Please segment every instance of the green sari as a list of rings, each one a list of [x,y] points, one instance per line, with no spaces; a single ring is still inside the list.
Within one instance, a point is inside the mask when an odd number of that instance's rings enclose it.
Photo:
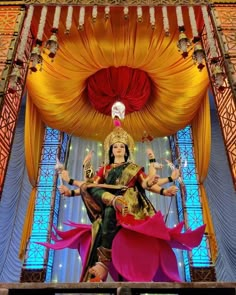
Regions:
[[[111,249],[113,239],[120,227],[117,225],[116,216],[116,212],[113,206],[106,206],[102,200],[102,196],[105,192],[109,192],[112,194],[122,196],[127,203],[129,214],[133,214],[136,219],[144,219],[148,216],[152,216],[155,214],[155,210],[153,206],[146,196],[145,192],[140,183],[141,179],[139,175],[143,173],[143,169],[134,163],[127,162],[115,167],[108,166],[104,167],[104,185],[113,185],[113,188],[90,187],[85,185],[81,187],[81,195],[87,210],[88,215],[93,226],[92,241],[92,245],[89,258],[86,269],[88,269],[96,263],[98,258],[96,249],[101,246],[107,249]],[[86,281],[87,276],[85,276]]]

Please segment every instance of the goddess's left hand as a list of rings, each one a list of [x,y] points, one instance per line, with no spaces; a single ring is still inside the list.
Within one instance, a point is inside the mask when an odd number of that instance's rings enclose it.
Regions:
[[[69,188],[64,185],[62,185],[58,187],[59,191],[60,191],[61,195],[68,197],[70,197],[71,196]]]
[[[146,180],[146,184],[147,188],[149,188],[158,183],[158,181],[160,177],[159,175],[150,175],[152,176],[148,176]]]
[[[62,179],[66,182],[68,183],[70,179],[69,172],[66,170],[62,170],[61,175]]]
[[[164,195],[167,196],[175,196],[178,190],[178,187],[174,186],[172,186],[168,187],[168,188],[164,190]]]
[[[173,170],[171,176],[171,177],[173,180],[174,181],[178,179],[180,175],[180,173],[179,168],[178,170],[177,168]]]

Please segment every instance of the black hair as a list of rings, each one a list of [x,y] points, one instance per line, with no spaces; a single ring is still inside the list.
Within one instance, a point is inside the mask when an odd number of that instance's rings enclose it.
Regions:
[[[112,144],[109,149],[109,164],[110,164],[114,163],[114,156],[112,152],[113,146]],[[125,161],[126,163],[130,155],[130,153],[127,145],[125,143],[125,154],[124,159],[125,157]]]

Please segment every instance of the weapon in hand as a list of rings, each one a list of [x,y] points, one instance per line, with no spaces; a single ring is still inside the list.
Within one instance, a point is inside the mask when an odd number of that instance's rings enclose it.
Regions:
[[[177,167],[170,161],[166,159],[165,160],[166,162],[168,167],[170,167],[171,171],[175,170]],[[180,175],[177,180],[180,184],[183,184],[183,181]]]
[[[60,183],[60,185],[63,185],[63,182],[61,174],[63,169],[64,171],[64,165],[60,162],[58,158],[56,158],[56,162],[55,169],[58,174],[59,179]]]

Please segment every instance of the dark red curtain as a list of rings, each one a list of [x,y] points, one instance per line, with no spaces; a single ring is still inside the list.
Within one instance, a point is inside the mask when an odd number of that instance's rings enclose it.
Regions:
[[[151,90],[151,82],[146,72],[138,69],[134,69],[127,67],[120,67],[118,68],[112,67],[104,69],[97,72],[93,75],[88,78],[87,85],[87,91],[89,100],[96,110],[106,115],[110,115],[112,106],[116,101],[120,101],[125,105],[126,109],[126,114],[136,111],[139,111],[145,104],[149,98]]]

